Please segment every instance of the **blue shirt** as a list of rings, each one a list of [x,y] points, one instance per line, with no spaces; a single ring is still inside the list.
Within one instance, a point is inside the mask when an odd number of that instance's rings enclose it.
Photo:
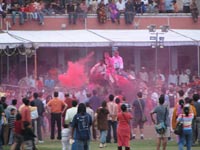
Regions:
[[[76,129],[73,131],[75,131],[74,134],[74,139],[78,140],[82,140],[82,137],[88,135],[89,138],[90,136],[90,127],[92,124],[92,120],[91,116],[87,113],[84,113],[84,115],[78,114],[75,115],[72,121],[72,125],[71,123],[72,128]],[[82,120],[84,121],[81,121]]]

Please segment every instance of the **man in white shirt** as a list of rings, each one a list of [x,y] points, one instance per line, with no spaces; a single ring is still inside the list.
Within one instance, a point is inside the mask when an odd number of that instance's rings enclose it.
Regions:
[[[123,60],[121,56],[119,56],[119,54],[118,50],[115,50],[114,52],[114,56],[112,58],[114,66],[114,69],[118,71],[118,70],[122,70],[124,67]]]
[[[109,95],[109,102],[107,102],[107,109],[109,110],[108,121],[108,125],[109,127],[107,135],[106,140],[107,143],[111,143],[111,127],[112,127],[114,142],[115,143],[117,143],[117,121],[118,107],[116,103],[114,101],[114,95],[110,94],[112,95]]]
[[[147,72],[145,67],[142,67],[140,73],[139,71],[139,76],[141,80],[147,82],[148,84],[149,80],[149,76]]]
[[[77,106],[78,102],[75,100],[73,100],[72,103],[72,107],[68,109],[67,109],[65,117],[65,123],[67,124],[71,124],[74,116],[75,116],[76,113],[77,115]]]
[[[180,74],[179,79],[179,85],[186,84],[190,83],[189,82],[189,77],[184,71]]]
[[[122,0],[118,0],[116,3],[116,6],[119,11],[119,21],[120,19],[120,15],[123,14],[124,14],[125,10],[125,5],[126,1]]]
[[[168,79],[168,85],[172,84],[177,85],[178,81],[178,78],[174,71],[173,71],[169,74]]]

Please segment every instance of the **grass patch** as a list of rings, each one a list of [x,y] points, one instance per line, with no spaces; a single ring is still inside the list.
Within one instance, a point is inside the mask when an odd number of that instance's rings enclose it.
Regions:
[[[131,149],[140,150],[155,150],[156,148],[156,141],[154,140],[132,140],[131,143]],[[61,150],[62,148],[62,146],[61,141],[55,141],[47,140],[42,144],[38,144],[37,146],[39,150]],[[117,144],[113,143],[109,144],[107,144],[107,147],[99,149],[99,142],[93,141],[90,144],[90,150],[99,150],[103,149],[108,150],[117,150]],[[168,142],[167,149],[168,150],[174,150],[178,149],[178,146],[175,141],[171,141],[173,142]],[[198,146],[196,146],[192,147],[192,150],[198,150],[200,149],[200,145]],[[8,150],[11,148],[8,146],[4,146],[4,150]]]

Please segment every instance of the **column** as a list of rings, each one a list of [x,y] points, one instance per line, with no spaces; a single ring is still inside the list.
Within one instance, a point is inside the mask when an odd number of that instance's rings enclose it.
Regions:
[[[141,66],[141,50],[139,49],[135,49],[134,52],[134,59],[135,71],[137,74],[140,70]]]
[[[171,47],[171,68],[172,70],[176,70],[178,67],[178,53],[177,48],[173,47],[172,49]]]
[[[64,68],[65,68],[65,55],[64,51],[66,51],[62,48],[59,49],[58,47],[58,67],[61,63]]]

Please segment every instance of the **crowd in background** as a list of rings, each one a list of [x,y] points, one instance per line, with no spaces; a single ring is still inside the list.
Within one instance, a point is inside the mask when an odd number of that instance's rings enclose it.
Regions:
[[[121,150],[123,146],[128,150],[130,149],[130,139],[135,139],[139,137],[141,140],[145,139],[144,128],[145,128],[144,124],[157,124],[164,120],[164,121],[168,128],[164,134],[158,134],[157,136],[160,142],[157,146],[158,149],[163,141],[163,147],[167,148],[167,140],[171,140],[172,136],[172,132],[175,128],[176,124],[179,120],[184,118],[184,131],[177,142],[180,150],[181,150],[185,143],[189,150],[192,145],[200,144],[200,105],[199,88],[192,88],[189,93],[187,88],[182,87],[177,91],[171,91],[171,88],[162,87],[161,89],[157,89],[150,95],[146,95],[142,92],[137,92],[135,96],[128,100],[126,98],[121,91],[116,91],[115,94],[109,93],[103,96],[99,94],[96,90],[93,90],[91,94],[87,92],[87,97],[82,97],[83,101],[79,101],[81,97],[77,97],[72,93],[54,92],[53,94],[40,92],[30,93],[20,99],[14,99],[9,102],[5,96],[1,96],[0,106],[1,116],[1,134],[0,143],[11,145],[12,149],[17,149],[21,147],[32,149],[38,144],[42,144],[47,136],[49,136],[51,140],[61,140],[64,148],[63,150],[68,147],[73,150],[78,150],[80,146],[87,146],[84,150],[88,150],[90,140],[98,140],[100,148],[108,146],[105,144],[113,142],[118,144],[118,150]],[[147,118],[147,120],[143,120],[144,114]],[[139,136],[137,133],[137,129],[139,126]],[[64,99],[60,96],[64,94]],[[80,127],[79,124],[84,125],[85,126]],[[156,117],[152,116],[157,113]],[[47,131],[51,131],[49,135]],[[81,120],[85,122],[80,123]]]
[[[194,22],[197,22],[199,11],[197,5],[196,0],[126,0],[94,0],[67,0],[69,1],[63,0],[30,0],[26,1],[22,0],[0,0],[0,13],[6,23],[6,18],[7,14],[11,14],[12,18],[12,25],[15,25],[16,21],[16,14],[20,15],[19,16],[19,21],[20,25],[24,24],[27,21],[32,20],[36,20],[40,25],[44,25],[44,15],[66,14],[65,13],[69,14],[69,24],[76,24],[76,20],[79,19],[83,21],[86,18],[87,14],[97,14],[99,23],[104,23],[110,19],[114,22],[119,22],[120,15],[124,13],[126,24],[132,23],[133,19],[136,14],[151,13],[176,13],[180,12],[187,13],[192,13],[192,17],[194,18]]]
[[[166,141],[171,139],[171,133],[174,129],[178,118],[182,117],[186,119],[186,130],[178,142],[180,150],[183,146],[186,138],[188,150],[196,141],[200,142],[199,125],[199,119],[200,115],[199,108],[200,81],[197,73],[193,72],[188,68],[183,68],[180,72],[172,70],[169,74],[162,73],[158,68],[156,75],[152,70],[148,71],[146,67],[141,67],[141,69],[137,74],[134,70],[133,64],[127,69],[124,68],[123,58],[120,55],[119,50],[114,50],[112,57],[108,52],[104,52],[103,59],[92,67],[90,73],[96,76],[100,77],[108,82],[108,87],[104,84],[100,86],[95,86],[92,90],[87,83],[84,88],[74,89],[59,88],[58,74],[63,73],[62,67],[55,69],[51,69],[46,76],[41,76],[36,81],[33,76],[25,79],[26,85],[25,89],[18,87],[6,93],[5,88],[1,88],[1,112],[3,132],[0,133],[5,137],[1,140],[4,145],[9,144],[14,148],[23,147],[27,147],[33,149],[37,143],[43,143],[48,130],[52,131],[49,136],[51,140],[62,140],[63,147],[67,147],[71,146],[73,150],[77,150],[81,145],[89,148],[89,141],[92,139],[100,141],[99,147],[105,147],[107,143],[113,142],[118,144],[118,149],[121,150],[123,146],[128,150],[130,149],[130,143],[129,139],[137,139],[137,128],[139,125],[139,137],[141,140],[145,139],[144,131],[145,123],[149,125],[156,124],[164,120],[168,128],[164,135],[157,134],[159,141],[157,146],[158,150],[162,141],[164,147],[168,146]],[[116,88],[111,89],[113,85],[118,86],[118,79],[121,76],[135,86],[127,90]],[[146,123],[143,119],[144,114],[148,120]],[[131,97],[125,94],[127,91],[132,94]],[[78,128],[81,120],[84,125]],[[190,112],[184,112],[189,108]],[[155,119],[154,114],[158,114]],[[54,129],[57,124],[57,130]],[[61,126],[64,125],[63,131]],[[90,126],[92,132],[89,131]]]

